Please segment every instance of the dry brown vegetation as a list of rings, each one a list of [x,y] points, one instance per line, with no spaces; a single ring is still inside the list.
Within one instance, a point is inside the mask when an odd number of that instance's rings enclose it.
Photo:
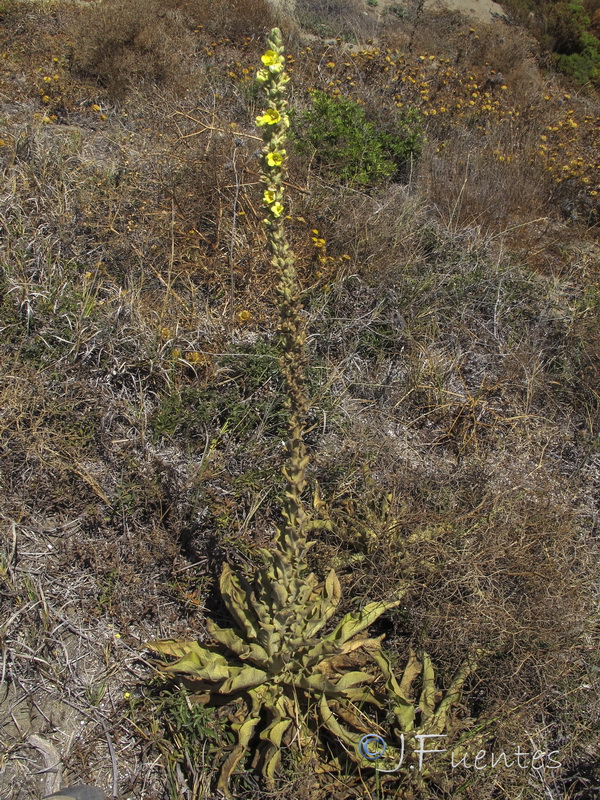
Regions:
[[[267,26],[282,19],[259,0],[108,2],[97,4],[9,2],[0,3],[0,484],[3,500],[0,516],[0,794],[7,800],[32,800],[67,782],[94,782],[118,798],[212,798],[212,771],[228,741],[222,724],[226,713],[194,709],[179,690],[154,683],[143,642],[167,636],[204,638],[204,614],[224,614],[214,586],[223,562],[255,563],[255,547],[269,544],[281,486],[283,410],[278,372],[273,283],[263,232],[254,119],[261,106],[253,80]],[[409,106],[419,111],[426,144],[402,182],[358,188],[323,178],[315,159],[291,153],[289,230],[305,292],[310,348],[312,496],[319,485],[318,514],[336,525],[319,537],[312,564],[316,572],[335,562],[350,604],[389,597],[401,579],[413,581],[407,604],[387,615],[380,631],[401,660],[410,644],[426,648],[447,677],[475,644],[489,649],[458,715],[483,721],[481,748],[559,751],[560,770],[449,771],[422,792],[346,767],[322,769],[289,760],[278,784],[278,798],[432,798],[592,800],[599,790],[598,552],[600,329],[600,252],[598,244],[598,98],[540,70],[535,43],[515,25],[475,27],[457,15],[387,15],[380,22],[360,4],[299,1],[288,46],[294,108],[309,108],[311,88],[354,99],[384,128]],[[239,798],[270,797],[249,773],[236,776]],[[503,72],[506,89],[480,90],[492,70]],[[41,771],[55,762],[32,735],[53,746],[63,775]]]

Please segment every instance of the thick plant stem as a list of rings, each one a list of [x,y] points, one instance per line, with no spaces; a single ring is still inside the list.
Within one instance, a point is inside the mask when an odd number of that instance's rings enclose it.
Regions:
[[[274,28],[269,38],[269,49],[262,59],[265,66],[256,76],[264,85],[269,107],[256,121],[263,130],[265,145],[262,152],[263,180],[266,186],[263,198],[268,213],[265,221],[272,258],[272,265],[279,277],[277,290],[279,297],[279,331],[282,341],[281,366],[285,384],[286,405],[289,411],[286,462],[283,471],[286,481],[285,497],[282,510],[283,524],[278,531],[276,543],[292,567],[292,575],[299,576],[306,568],[306,528],[307,518],[301,499],[306,480],[305,476],[308,460],[303,435],[308,403],[306,395],[306,363],[305,344],[306,336],[302,317],[294,254],[287,242],[284,219],[284,191],[286,130],[289,126],[285,89],[288,78],[285,73],[281,32]],[[296,595],[297,587],[288,586],[292,596]]]

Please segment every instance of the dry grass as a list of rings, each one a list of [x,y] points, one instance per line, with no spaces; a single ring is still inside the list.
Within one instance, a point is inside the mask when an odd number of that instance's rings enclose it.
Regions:
[[[55,746],[66,782],[94,781],[118,797],[210,798],[212,764],[227,745],[219,712],[192,711],[178,691],[144,688],[152,674],[141,645],[160,636],[203,637],[202,614],[222,611],[213,587],[224,559],[247,563],[270,539],[281,486],[281,409],[273,326],[273,279],[264,247],[253,120],[259,106],[251,76],[263,46],[256,37],[269,21],[259,2],[208,8],[197,2],[145,6],[153,21],[122,5],[87,8],[18,4],[3,13],[1,86],[0,290],[0,484],[3,496],[0,530],[2,797],[32,800],[54,785],[32,733]],[[455,19],[443,53],[433,49],[439,19],[425,16],[412,55],[395,51],[392,28],[377,45],[349,50],[338,43],[289,44],[295,103],[302,109],[312,87],[354,98],[386,125],[402,104],[419,109],[429,144],[406,182],[359,191],[323,180],[312,165],[292,154],[289,231],[299,259],[310,329],[313,471],[333,527],[318,538],[313,567],[336,559],[347,591],[357,601],[388,597],[402,578],[414,581],[407,603],[383,624],[400,658],[409,644],[425,646],[448,677],[475,641],[494,650],[468,691],[461,717],[480,715],[490,723],[486,748],[513,750],[516,745],[559,750],[563,768],[554,774],[501,771],[479,775],[458,794],[465,772],[442,775],[426,798],[590,798],[597,792],[598,657],[597,592],[598,397],[600,320],[595,164],[597,100],[579,97],[539,72],[525,40],[486,29],[468,39],[468,25]],[[287,763],[276,797],[402,798],[392,781],[377,789],[372,777],[335,769],[318,775],[308,763]],[[477,90],[493,67],[507,73],[507,89],[488,98]],[[240,776],[239,796],[265,798],[251,775]],[[71,49],[79,70],[69,69],[67,30],[79,31]],[[109,41],[115,49],[110,64],[99,54]]]

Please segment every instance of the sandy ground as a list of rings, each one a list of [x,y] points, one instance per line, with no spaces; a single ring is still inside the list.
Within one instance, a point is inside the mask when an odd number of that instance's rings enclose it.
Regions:
[[[481,22],[488,23],[507,17],[501,5],[491,0],[425,0],[425,8],[429,10],[436,10],[445,8],[455,11],[459,11]],[[369,9],[383,15],[391,5],[399,5],[398,0],[379,0],[377,7]]]
[[[488,23],[500,18],[506,18],[503,8],[497,3],[492,0],[426,0],[425,7],[429,9],[443,8],[444,7],[462,12],[466,15],[471,16],[482,22]]]

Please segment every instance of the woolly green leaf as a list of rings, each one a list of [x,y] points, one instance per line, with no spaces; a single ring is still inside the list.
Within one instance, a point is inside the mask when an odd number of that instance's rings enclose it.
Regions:
[[[446,726],[447,717],[451,707],[459,701],[464,683],[467,679],[475,670],[477,666],[477,658],[485,651],[477,650],[474,655],[468,658],[464,661],[442,700],[439,704],[436,712],[429,722],[428,729],[435,733],[442,733]]]
[[[373,602],[368,604],[358,612],[351,612],[345,616],[334,630],[323,639],[335,642],[339,644],[343,644],[368,627],[380,617],[386,611],[400,604],[401,599],[387,602]]]
[[[324,585],[324,590],[325,596],[317,602],[314,610],[308,614],[306,626],[306,636],[311,637],[321,630],[335,613],[341,598],[341,588],[335,571],[332,569],[328,575]]]
[[[327,729],[351,748],[351,755],[355,757],[361,736],[353,734],[340,724],[330,707],[328,703],[325,695],[322,695],[319,704],[318,709],[320,719]]]
[[[257,669],[249,665],[243,667],[228,679],[223,684],[219,689],[219,694],[230,694],[241,690],[259,686],[267,680],[267,672]]]
[[[229,565],[224,564],[220,581],[220,592],[230,613],[241,629],[245,631],[249,639],[256,639],[260,625],[255,612],[251,606],[252,594],[248,586],[245,591],[240,584],[240,578],[233,573]]]
[[[281,742],[283,736],[292,723],[292,720],[287,718],[283,719],[279,718],[273,720],[269,726],[260,734],[260,739],[264,740],[268,743],[264,750],[263,761],[263,773],[268,779],[273,778],[281,760]]]
[[[144,646],[156,652],[180,658],[186,654],[195,645],[201,648],[197,641],[181,641],[168,639],[166,640],[157,640],[146,642]]]
[[[382,650],[373,654],[383,673],[386,680],[386,688],[393,701],[393,711],[401,731],[406,732],[412,731],[414,727],[415,713],[415,708],[413,703],[406,694],[402,687],[398,682],[391,666],[389,658]],[[409,666],[412,671],[412,665],[410,660],[405,670],[404,675],[406,677]],[[420,665],[419,663],[416,675],[420,670]]]
[[[411,696],[411,686],[417,676],[421,674],[422,666],[415,653],[412,649],[409,652],[409,658],[400,683],[400,695],[408,700]]]
[[[360,671],[353,671],[344,674],[336,683],[337,688],[344,690],[362,683],[372,683],[376,677],[369,673]]]
[[[243,660],[249,659],[254,663],[261,667],[266,667],[269,660],[267,654],[264,649],[255,643],[249,643],[243,640],[236,631],[230,628],[225,629],[221,628],[211,620],[207,618],[206,625],[207,629],[213,639],[229,649]]]
[[[274,581],[271,585],[271,598],[274,602],[274,608],[280,609],[286,607],[289,599],[288,592],[282,584]]]
[[[157,651],[169,654],[182,653],[181,657],[175,662],[161,668],[163,672],[187,674],[202,680],[207,680],[217,682],[229,678],[233,669],[222,655],[209,647],[205,647],[194,641],[182,643],[177,648],[177,643],[171,640],[148,643],[148,646]]]
[[[338,690],[337,686],[323,675],[316,673],[309,676],[301,675],[291,675],[290,680],[297,686],[304,689],[321,693],[326,693],[331,696],[342,694],[342,690]]]
[[[238,743],[228,757],[221,768],[220,774],[217,786],[217,790],[223,793],[225,797],[230,798],[232,797],[228,786],[231,775],[240,761],[244,756],[248,750],[249,743],[252,738],[255,729],[260,720],[259,716],[247,717],[241,724],[233,726],[237,729],[238,735]]]
[[[420,697],[419,706],[422,714],[422,718],[425,723],[434,713],[435,709],[435,672],[431,660],[427,654],[423,652],[423,668],[422,689]]]
[[[345,642],[338,649],[341,654],[347,654],[361,648],[367,651],[373,652],[379,650],[385,635],[383,634],[379,637],[374,638],[366,637],[358,637]]]
[[[269,657],[273,656],[279,649],[279,645],[281,641],[281,626],[277,626],[263,623],[260,628],[257,636],[258,642],[265,651]]]
[[[369,687],[358,687],[351,687],[344,690],[344,697],[353,703],[358,704],[368,703],[373,705],[378,708],[384,708],[384,703],[377,699]]]

